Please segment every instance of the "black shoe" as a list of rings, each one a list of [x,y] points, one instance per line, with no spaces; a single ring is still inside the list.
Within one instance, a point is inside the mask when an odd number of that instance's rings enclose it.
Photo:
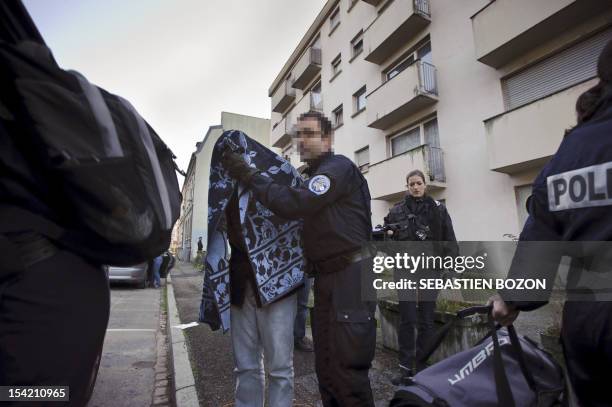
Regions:
[[[400,366],[400,369],[397,375],[396,375],[391,379],[391,383],[396,386],[407,385],[409,385],[413,383],[413,378],[415,374],[414,371],[415,370],[402,368]]]
[[[294,349],[299,351],[306,352],[313,352],[313,346],[312,342],[309,338],[305,337],[302,337],[302,338],[294,340]]]

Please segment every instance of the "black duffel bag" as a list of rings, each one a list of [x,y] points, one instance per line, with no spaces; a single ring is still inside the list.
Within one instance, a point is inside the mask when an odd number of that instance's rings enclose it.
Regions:
[[[67,71],[58,66],[49,49],[42,43],[34,41],[10,42],[0,37],[0,106],[3,112],[2,119],[11,125],[10,139],[21,152],[38,181],[39,199],[49,206],[53,217],[27,213],[18,203],[1,210],[3,231],[34,230],[93,262],[120,266],[139,263],[154,258],[168,248],[172,229],[179,215],[181,199],[173,153],[128,101],[91,84],[83,75],[73,71]]]
[[[475,407],[540,407],[561,405],[565,387],[563,371],[551,355],[538,347],[536,343],[526,337],[519,337],[512,325],[506,328],[495,326],[490,316],[491,306],[467,308],[457,313],[458,319],[479,313],[489,314],[490,332],[474,347],[451,356],[419,372],[413,379],[413,384],[399,387],[390,403],[390,407],[426,406]],[[423,360],[431,355],[454,324],[454,320],[445,325],[437,334]]]

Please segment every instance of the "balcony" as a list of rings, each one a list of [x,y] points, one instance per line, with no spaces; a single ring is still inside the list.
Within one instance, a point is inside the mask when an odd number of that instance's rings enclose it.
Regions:
[[[597,0],[497,0],[491,2],[472,17],[472,26],[477,59],[481,62],[495,68],[499,68],[509,62],[541,44],[554,39],[564,32],[609,8],[609,2]]]
[[[364,39],[366,55],[365,60],[378,64],[381,64],[419,32],[425,28],[430,22],[429,0],[394,0],[388,7],[381,12],[377,18],[368,28],[364,34]]]
[[[417,169],[421,170],[430,179],[426,180],[429,188],[437,189],[446,187],[445,181],[443,152],[440,148],[430,147],[427,145],[423,145],[416,148],[385,160],[369,165],[369,169],[364,175],[367,180],[372,199],[394,200],[405,194],[406,188],[406,183],[405,176],[411,171]]]
[[[303,90],[315,77],[321,71],[321,48],[309,47],[296,64],[293,71],[295,78],[292,87]]]
[[[284,112],[291,104],[295,99],[296,95],[295,90],[291,85],[289,81],[285,80],[283,84],[281,84],[273,95],[271,100],[272,106],[272,111],[280,113]]]
[[[291,120],[291,116],[292,115],[288,114],[272,128],[271,132],[270,143],[273,147],[282,147],[291,141],[292,124]]]
[[[485,120],[485,131],[487,140],[489,169],[507,174],[511,174],[542,166],[555,153],[563,137],[565,130],[575,125],[575,103],[578,96],[596,83],[594,79],[580,84],[489,119]]]
[[[367,122],[369,127],[385,130],[405,118],[426,107],[436,103],[438,99],[437,95],[436,70],[434,66],[425,62],[417,61],[370,93],[367,97]]]

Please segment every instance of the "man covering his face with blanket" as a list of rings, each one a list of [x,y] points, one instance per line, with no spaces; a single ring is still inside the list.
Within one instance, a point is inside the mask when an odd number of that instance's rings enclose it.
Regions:
[[[324,406],[374,406],[368,373],[375,352],[376,326],[374,315],[375,303],[361,300],[361,262],[366,260],[361,252],[362,245],[370,239],[371,229],[370,195],[367,183],[360,171],[347,157],[333,154],[331,123],[320,112],[311,111],[299,117],[296,141],[301,157],[308,165],[309,179],[306,186],[281,184],[262,173],[263,168],[249,165],[241,155],[228,151],[224,155],[224,165],[232,176],[249,189],[257,200],[277,215],[286,219],[304,220],[303,236],[305,255],[315,277],[315,302],[313,328],[316,372]]]
[[[302,182],[296,170],[285,160],[239,131],[226,131],[216,143],[212,154],[208,201],[209,205],[207,248],[202,304],[200,310],[200,321],[209,323],[214,330],[221,327],[226,331],[231,328],[231,334],[236,374],[235,407],[263,406],[266,387],[264,369],[268,374],[268,405],[282,407],[291,406],[293,402],[293,327],[296,311],[296,290],[303,284],[304,268],[301,239],[301,222],[280,218],[254,199],[250,191],[229,176],[227,168],[220,160],[225,147],[236,150],[250,163],[263,169],[265,176],[283,185],[297,185]]]

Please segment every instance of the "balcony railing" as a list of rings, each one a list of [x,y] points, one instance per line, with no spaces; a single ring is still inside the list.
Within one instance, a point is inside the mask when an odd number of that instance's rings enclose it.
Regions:
[[[303,90],[315,77],[321,71],[321,48],[310,47],[298,61],[293,69],[295,80],[292,85],[295,88]]]
[[[430,181],[446,182],[444,165],[443,152],[441,148],[437,147],[425,146],[425,153],[426,155],[428,168],[427,168]]]
[[[436,95],[438,94],[436,76],[436,68],[432,64],[425,62],[421,61],[417,61],[419,72],[419,84],[421,88],[422,92]]]
[[[443,150],[439,148],[426,145],[422,145],[413,149],[376,163],[370,164],[368,170],[365,174],[370,190],[373,199],[394,199],[405,193],[405,176],[411,171],[417,169],[421,170],[428,178],[428,183],[430,188],[445,188],[445,176]],[[388,174],[393,174],[392,178]]]
[[[282,147],[289,143],[291,139],[292,123],[291,114],[287,114],[285,117],[274,125],[271,132],[270,144],[274,147]]]
[[[365,60],[381,65],[392,55],[425,28],[431,22],[429,6],[429,0],[394,0],[382,10],[376,19],[367,29],[364,33],[364,41],[366,54]]]
[[[387,81],[368,95],[367,100],[368,109],[366,109],[368,126],[383,130],[388,128],[400,121],[424,108],[436,103],[438,93],[435,66],[421,61],[417,61],[391,79]]]
[[[296,94],[295,89],[291,85],[290,81],[288,80],[283,82],[272,96],[271,104],[272,102],[272,111],[280,113],[284,112],[291,104],[295,100]]]

